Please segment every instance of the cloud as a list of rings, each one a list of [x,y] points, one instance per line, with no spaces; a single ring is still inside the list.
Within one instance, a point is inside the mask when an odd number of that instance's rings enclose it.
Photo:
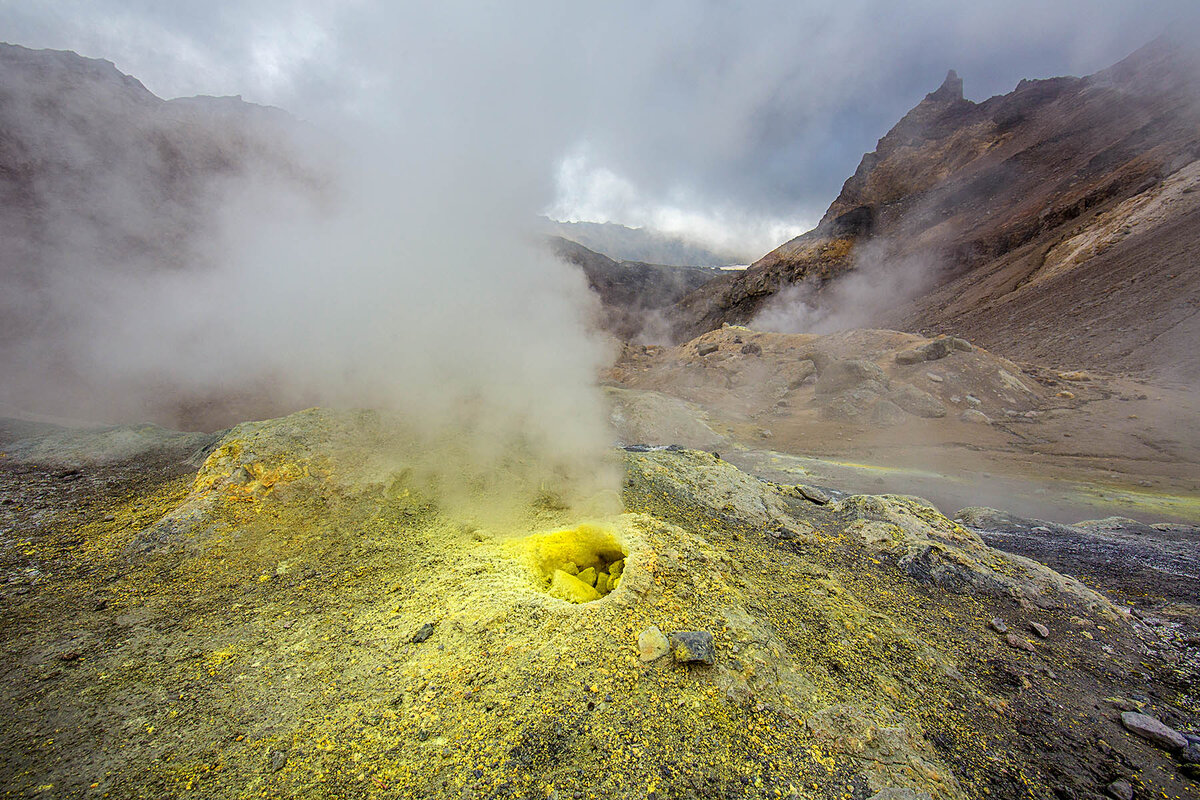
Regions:
[[[647,213],[673,207],[686,217],[724,219],[735,209],[744,220],[788,220],[799,226],[819,217],[860,158],[893,122],[955,67],[975,100],[1010,90],[1021,78],[1086,73],[1106,66],[1167,29],[1184,36],[1197,31],[1200,10],[1192,0],[1167,0],[1135,6],[1121,0],[1071,0],[1050,4],[1028,0],[982,5],[923,0],[902,5],[854,0],[830,6],[781,2],[746,4],[676,2],[581,4],[527,2],[511,7],[455,2],[424,6],[364,2],[323,4],[308,0],[259,0],[255,2],[93,2],[29,3],[5,0],[6,35],[28,46],[65,48],[113,60],[160,95],[242,94],[252,101],[280,105],[303,117],[320,119],[379,113],[381,105],[422,94],[412,108],[454,117],[474,105],[496,111],[495,117],[464,114],[485,138],[523,118],[540,123],[526,169],[551,171],[585,146],[592,165],[629,181],[637,197],[622,204]],[[552,182],[542,205],[555,203]]]

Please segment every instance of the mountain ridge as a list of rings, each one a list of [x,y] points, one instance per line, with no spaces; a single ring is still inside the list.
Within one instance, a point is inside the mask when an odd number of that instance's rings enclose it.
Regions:
[[[1098,217],[1139,196],[1148,203],[1200,156],[1200,60],[1182,46],[1158,39],[1111,67],[1084,78],[1068,77],[1022,81],[1012,92],[977,103],[962,98],[960,81],[954,72],[881,138],[875,151],[866,154],[816,228],[758,259],[744,274],[728,276],[687,296],[671,311],[678,341],[728,323],[750,323],[788,286],[808,284],[818,304],[843,277],[863,268],[866,255],[885,265],[919,257],[932,265],[909,297],[890,297],[887,312],[862,321],[864,326],[965,333],[996,349],[1010,338],[1015,356],[1136,370],[1152,357],[1162,334],[1172,340],[1170,366],[1186,374],[1200,374],[1200,357],[1187,356],[1183,342],[1200,332],[1196,320],[1173,332],[1166,321],[1145,333],[1093,341],[1092,351],[1103,356],[1087,360],[1086,332],[1069,310],[1099,300],[1095,315],[1114,315],[1134,327],[1121,311],[1136,306],[1139,293],[1161,295],[1160,284],[1179,278],[1165,294],[1177,298],[1164,313],[1170,318],[1190,316],[1176,305],[1192,303],[1200,292],[1200,276],[1188,260],[1200,245],[1188,224],[1174,225],[1174,244],[1141,236],[1142,264],[1148,254],[1166,268],[1147,272],[1127,257],[1111,274],[1109,290],[1097,298],[1060,286],[1056,299],[1016,289],[1033,283],[1047,252],[1096,226]],[[1042,309],[1045,333],[1057,343],[1052,351],[1025,341],[1017,321],[1030,304]],[[1171,219],[1191,218],[1190,183],[1177,189],[1184,201],[1168,205]],[[1090,256],[1071,268],[1088,275]]]

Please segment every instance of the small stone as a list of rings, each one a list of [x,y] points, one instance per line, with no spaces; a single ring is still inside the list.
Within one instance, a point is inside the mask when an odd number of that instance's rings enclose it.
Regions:
[[[980,411],[972,408],[964,411],[960,414],[959,419],[964,422],[975,424],[990,424],[991,420],[987,415]]]
[[[1123,779],[1119,779],[1110,783],[1106,788],[1107,793],[1116,800],[1133,800],[1134,792],[1132,787],[1129,782]]]
[[[1007,644],[1015,649],[1023,650],[1031,653],[1036,652],[1034,645],[1027,640],[1012,633],[1005,634],[1005,640]]]
[[[715,654],[713,636],[705,631],[684,631],[673,634],[670,638],[670,646],[675,661],[682,664],[693,663],[703,663],[711,666],[715,660]]]
[[[983,403],[980,399],[972,395],[968,394],[965,398],[967,404],[973,408],[977,408]]]
[[[1046,626],[1037,622],[1031,622],[1029,627],[1043,639],[1049,638],[1050,632]]]
[[[1074,382],[1085,382],[1093,379],[1087,371],[1077,370],[1077,371],[1058,372],[1058,377],[1063,380]]]
[[[69,651],[58,654],[58,659],[64,662],[73,662],[78,660],[81,658],[81,654],[76,651]]]
[[[741,348],[741,352],[746,355],[753,355],[757,356],[762,354],[762,350],[761,346],[755,343],[748,343]]]
[[[413,635],[410,640],[413,643],[421,643],[429,639],[434,630],[434,624],[427,622],[420,627]]]
[[[1186,764],[1200,764],[1200,747],[1194,744],[1189,744],[1178,752],[1178,756],[1180,761]]]
[[[700,356],[706,356],[718,351],[719,345],[715,343],[704,343],[697,346],[697,351]]]
[[[637,643],[640,661],[647,662],[653,661],[667,654],[670,648],[668,640],[662,633],[657,626],[650,626],[638,635]]]
[[[926,375],[927,379],[933,382],[938,383],[942,383],[944,380],[942,376],[936,373],[931,372],[927,372]]]
[[[1004,620],[998,618],[994,618],[989,621],[989,626],[995,631],[999,633],[1004,634],[1008,632],[1008,627]]]
[[[286,764],[288,759],[288,755],[286,751],[274,749],[269,752],[269,770],[272,772],[279,772]]]
[[[115,515],[106,515],[103,519],[104,522],[114,522],[116,519]]]
[[[830,501],[830,496],[818,488],[801,484],[797,484],[796,490],[802,497],[818,505],[827,505]]]
[[[1121,717],[1122,723],[1126,729],[1138,735],[1165,750],[1180,750],[1187,746],[1187,740],[1182,734],[1158,720],[1150,716],[1135,712],[1122,712]]]

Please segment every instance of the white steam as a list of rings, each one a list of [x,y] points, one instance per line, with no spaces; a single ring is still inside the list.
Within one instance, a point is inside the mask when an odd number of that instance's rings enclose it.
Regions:
[[[810,279],[787,286],[772,296],[749,324],[756,329],[784,333],[803,333],[824,334],[864,327],[880,327],[892,321],[892,314],[905,303],[921,295],[934,284],[938,262],[928,254],[891,255],[888,241],[880,240],[861,245],[855,250],[853,269],[826,284]]]

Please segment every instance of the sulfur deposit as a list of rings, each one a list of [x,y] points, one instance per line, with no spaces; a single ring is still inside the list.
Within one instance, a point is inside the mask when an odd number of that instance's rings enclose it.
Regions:
[[[410,467],[378,415],[311,411],[231,429],[217,441],[166,440],[108,462],[82,459],[62,433],[52,463],[26,440],[3,457],[3,754],[0,783],[6,793],[58,797],[694,797],[933,798],[1093,796],[1116,777],[1181,798],[1193,788],[1165,752],[1126,731],[1110,698],[1158,686],[1139,710],[1175,721],[1194,713],[1193,698],[1151,672],[1126,608],[1035,562],[992,550],[975,534],[915,497],[850,495],[818,506],[815,488],[760,482],[708,452],[677,449],[624,452],[623,513],[585,517],[547,499],[531,502],[508,527],[482,525],[473,511],[446,501]],[[1017,649],[988,624],[1000,617],[1011,631],[1048,630]]]

